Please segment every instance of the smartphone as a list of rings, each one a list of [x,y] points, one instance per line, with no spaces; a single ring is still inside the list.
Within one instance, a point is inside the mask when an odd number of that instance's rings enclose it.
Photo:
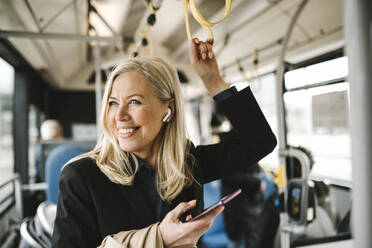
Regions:
[[[220,206],[224,206],[225,205],[230,201],[240,194],[242,190],[240,189],[239,189],[226,196],[222,198],[221,199],[221,200],[216,203],[205,209],[198,215],[194,217],[187,221],[187,222],[191,222],[201,218],[212,211]]]

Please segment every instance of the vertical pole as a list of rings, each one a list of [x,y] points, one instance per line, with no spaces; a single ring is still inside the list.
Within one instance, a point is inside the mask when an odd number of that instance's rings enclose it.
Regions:
[[[28,184],[28,153],[29,137],[28,132],[29,128],[28,117],[28,99],[27,88],[28,86],[26,76],[22,69],[15,69],[15,77],[13,105],[13,135],[14,139],[13,143],[14,149],[14,170],[20,174],[22,184]]]
[[[41,138],[41,134],[40,132],[42,120],[41,122],[41,112],[39,108],[36,108],[36,119],[37,135],[37,140],[39,141]]]
[[[99,138],[101,133],[100,120],[101,107],[102,97],[102,87],[101,70],[100,65],[101,61],[101,54],[99,42],[97,42],[95,48],[95,86],[96,106],[96,117],[97,137],[97,141]]]
[[[344,0],[346,51],[348,57],[350,92],[350,115],[352,146],[353,182],[354,186],[353,191],[352,213],[353,221],[353,234],[355,247],[362,248],[372,247],[372,238],[371,234],[372,226],[372,196],[371,192],[372,188],[372,132],[371,128],[372,124],[372,42],[372,2],[369,0]]]
[[[22,189],[21,184],[19,177],[19,175],[16,176],[18,177],[14,179],[14,187],[15,203],[15,207],[20,221],[24,218],[23,209],[23,208]]]
[[[302,0],[297,9],[295,14],[291,20],[290,24],[288,27],[282,46],[281,53],[279,59],[277,70],[276,80],[277,84],[276,94],[277,110],[278,125],[279,155],[279,159],[280,165],[285,165],[285,152],[287,147],[286,132],[285,127],[285,112],[283,96],[284,80],[284,71],[285,67],[284,63],[286,51],[294,28],[298,18],[308,2],[308,0]],[[284,206],[285,212],[280,214],[280,234],[281,248],[289,248],[291,244],[290,238],[290,234],[289,221],[287,213],[287,186],[285,181],[285,186],[283,187],[284,199]],[[285,171],[285,166],[284,167],[284,173]]]

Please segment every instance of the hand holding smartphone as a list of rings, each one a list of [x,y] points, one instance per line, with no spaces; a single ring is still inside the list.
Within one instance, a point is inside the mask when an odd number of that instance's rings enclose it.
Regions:
[[[191,222],[201,218],[209,213],[220,206],[224,206],[225,205],[230,201],[235,198],[235,197],[241,193],[241,189],[239,189],[222,198],[220,201],[205,209],[198,215],[194,217],[187,221],[185,222]]]

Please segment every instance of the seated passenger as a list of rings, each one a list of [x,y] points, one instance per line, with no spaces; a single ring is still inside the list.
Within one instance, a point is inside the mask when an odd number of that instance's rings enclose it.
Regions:
[[[59,121],[52,119],[48,119],[43,122],[40,128],[41,140],[42,141],[46,141],[63,139],[63,129]]]
[[[209,228],[214,217],[224,209],[220,207],[203,218],[190,222],[185,222],[203,210],[203,184],[209,182],[251,166],[273,150],[276,144],[276,139],[249,88],[239,92],[229,86],[221,77],[213,51],[211,41],[204,42],[195,39],[190,42],[190,56],[192,65],[209,92],[219,104],[239,135],[231,141],[213,145],[195,147],[187,140],[180,86],[175,68],[157,58],[135,58],[118,65],[111,74],[106,85],[102,106],[101,124],[103,133],[94,149],[71,162],[64,167],[60,178],[58,206],[52,242],[54,247],[165,247],[195,247],[201,235]]]
[[[42,155],[43,157],[42,150],[42,146],[41,144],[45,142],[59,140],[63,139],[63,130],[62,126],[57,120],[53,119],[48,119],[43,122],[40,128],[40,136],[41,134],[40,141],[35,146],[35,160],[36,178],[36,182],[39,182],[44,181],[44,173],[45,160],[42,160]]]

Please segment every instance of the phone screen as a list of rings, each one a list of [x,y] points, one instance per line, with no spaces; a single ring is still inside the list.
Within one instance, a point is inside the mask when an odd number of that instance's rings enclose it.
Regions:
[[[187,221],[188,222],[194,221],[201,218],[212,211],[220,206],[222,206],[226,204],[233,199],[238,195],[241,193],[241,189],[239,189],[226,196],[222,198],[221,199],[221,200],[216,203],[205,209],[198,215],[194,217]]]

